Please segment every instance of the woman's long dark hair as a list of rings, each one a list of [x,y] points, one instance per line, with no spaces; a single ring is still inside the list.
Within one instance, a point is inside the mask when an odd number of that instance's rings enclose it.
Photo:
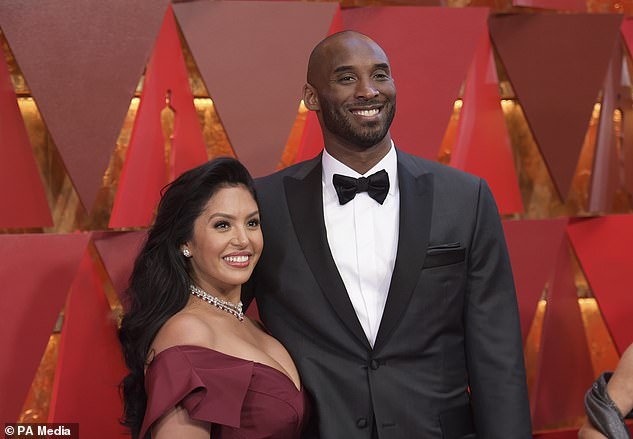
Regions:
[[[119,332],[119,338],[129,373],[121,383],[124,400],[124,410],[122,424],[130,428],[133,439],[138,438],[146,407],[147,397],[144,387],[144,369],[146,365],[150,347],[158,331],[169,318],[182,309],[188,301],[190,280],[189,273],[190,261],[181,254],[181,246],[192,238],[194,222],[203,211],[209,199],[221,188],[242,185],[255,197],[253,181],[245,167],[237,160],[230,158],[218,158],[184,173],[164,189],[158,208],[155,221],[148,233],[146,241],[135,262],[124,304],[126,310]]]

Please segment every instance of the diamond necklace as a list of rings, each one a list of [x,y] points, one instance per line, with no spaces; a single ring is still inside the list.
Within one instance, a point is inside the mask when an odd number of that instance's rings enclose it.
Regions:
[[[229,301],[226,301],[209,294],[203,290],[192,284],[191,283],[190,288],[191,294],[198,297],[221,310],[233,315],[240,321],[244,321],[244,314],[242,310],[243,305],[241,301],[236,304]]]

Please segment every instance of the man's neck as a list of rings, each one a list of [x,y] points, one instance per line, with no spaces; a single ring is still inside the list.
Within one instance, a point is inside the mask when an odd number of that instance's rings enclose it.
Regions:
[[[389,133],[378,143],[368,148],[358,147],[348,145],[344,145],[338,142],[326,142],[325,148],[330,155],[340,162],[362,175],[371,169],[387,155],[392,145],[391,137]]]

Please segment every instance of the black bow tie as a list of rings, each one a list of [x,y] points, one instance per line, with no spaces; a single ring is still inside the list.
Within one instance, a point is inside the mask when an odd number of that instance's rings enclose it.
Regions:
[[[385,170],[381,170],[367,177],[354,178],[337,174],[333,174],[333,183],[339,199],[340,204],[344,205],[353,199],[357,193],[363,192],[367,192],[369,196],[382,205],[387,195],[390,186],[388,174]]]

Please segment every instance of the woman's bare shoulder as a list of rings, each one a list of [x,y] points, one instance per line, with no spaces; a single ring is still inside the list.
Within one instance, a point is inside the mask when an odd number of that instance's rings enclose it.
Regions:
[[[161,328],[153,341],[151,350],[156,354],[171,347],[181,345],[188,345],[199,346],[213,349],[215,346],[215,332],[213,326],[200,316],[192,312],[182,311],[169,318]]]

